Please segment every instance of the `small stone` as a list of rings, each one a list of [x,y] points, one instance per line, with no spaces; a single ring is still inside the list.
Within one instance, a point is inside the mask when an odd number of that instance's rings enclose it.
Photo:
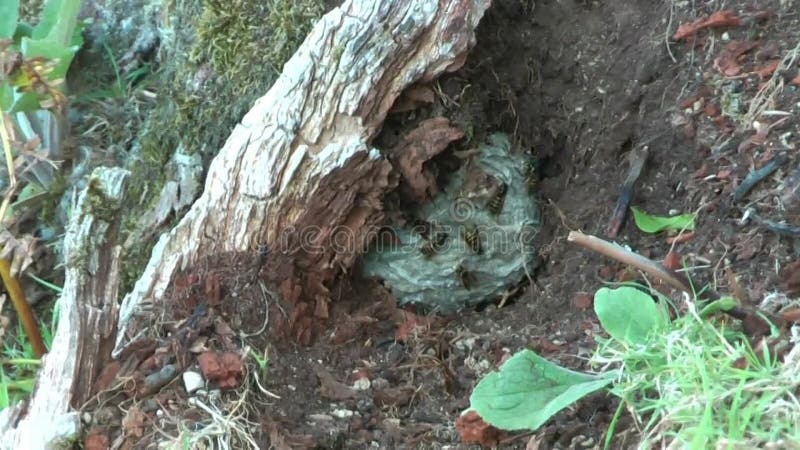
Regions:
[[[352,417],[354,414],[354,412],[350,410],[344,409],[336,409],[332,411],[332,415],[337,418],[343,419]]]
[[[183,374],[183,380],[185,388],[187,393],[192,394],[196,392],[204,386],[205,382],[201,374],[197,372],[193,371],[185,371]]]
[[[325,414],[311,414],[307,417],[313,421],[322,422],[326,422],[333,421],[333,417],[329,415]]]
[[[353,384],[353,388],[356,390],[364,391],[369,389],[371,386],[371,382],[368,378],[364,377],[356,380]]]
[[[476,337],[470,337],[468,338],[460,339],[455,343],[455,347],[460,350],[465,351],[472,350],[477,339]]]
[[[730,34],[727,32],[723,32],[723,33],[721,36],[721,40],[724,41],[729,41],[730,39]]]
[[[595,442],[594,438],[590,437],[589,438],[585,440],[580,442],[580,445],[586,448],[592,447],[595,443]]]

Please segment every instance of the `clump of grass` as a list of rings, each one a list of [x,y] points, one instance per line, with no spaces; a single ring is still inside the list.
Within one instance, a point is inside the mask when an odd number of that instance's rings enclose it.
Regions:
[[[4,336],[2,346],[2,352],[0,356],[0,410],[4,409],[25,398],[32,392],[38,370],[41,364],[41,360],[35,356],[32,345],[27,339],[21,324],[18,323],[15,332]],[[50,324],[40,322],[39,327],[42,332],[42,337],[48,351],[51,347],[58,317],[58,310],[54,307]]]
[[[594,362],[610,367],[621,367],[619,378],[610,391],[622,399],[620,408],[627,407],[642,437],[641,448],[663,445],[691,448],[797,448],[800,444],[800,404],[795,393],[800,383],[800,374],[793,364],[780,363],[768,350],[755,352],[742,332],[729,327],[724,321],[700,317],[694,302],[687,298],[684,314],[672,322],[662,335],[638,346],[626,345],[617,340],[600,339]]]

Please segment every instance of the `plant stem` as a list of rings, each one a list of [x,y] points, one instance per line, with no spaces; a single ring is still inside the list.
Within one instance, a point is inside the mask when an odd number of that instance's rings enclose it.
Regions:
[[[11,276],[10,269],[10,264],[8,260],[4,258],[0,258],[0,275],[8,293],[19,320],[32,346],[33,352],[37,358],[41,358],[47,351],[35,318],[32,310],[25,297],[24,293],[15,277]]]

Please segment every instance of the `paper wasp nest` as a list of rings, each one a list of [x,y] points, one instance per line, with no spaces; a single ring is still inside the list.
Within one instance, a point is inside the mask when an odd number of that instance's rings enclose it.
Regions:
[[[531,272],[536,257],[532,242],[540,223],[540,217],[535,198],[531,191],[532,161],[528,155],[512,153],[509,138],[503,134],[492,134],[484,145],[451,177],[432,201],[412,212],[407,223],[391,223],[381,231],[374,244],[362,260],[361,271],[365,277],[382,279],[401,303],[417,303],[437,311],[452,312],[502,294],[526,276],[525,269]]]

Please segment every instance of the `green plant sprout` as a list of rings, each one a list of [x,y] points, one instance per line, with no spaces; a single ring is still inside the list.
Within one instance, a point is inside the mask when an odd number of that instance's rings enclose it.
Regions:
[[[800,383],[800,375],[788,364],[781,364],[767,346],[759,353],[752,348],[746,335],[714,319],[713,313],[728,310],[736,305],[734,299],[726,298],[705,305],[701,312],[692,300],[686,303],[687,312],[670,322],[665,297],[655,293],[657,301],[641,289],[628,285],[614,289],[602,288],[595,294],[595,312],[608,338],[597,337],[598,347],[592,361],[598,372],[594,374],[582,374],[559,367],[528,350],[516,354],[495,372],[488,375],[476,386],[470,399],[470,407],[488,423],[503,430],[536,430],[556,413],[584,396],[604,388],[622,400],[606,433],[605,448],[610,448],[616,426],[624,410],[629,411],[641,436],[640,449],[656,445],[676,445],[683,448],[796,448],[800,443],[800,404],[795,393]]]
[[[667,217],[651,215],[635,207],[631,207],[637,228],[646,233],[657,233],[666,230],[694,230],[695,226],[695,214],[683,214]]]

